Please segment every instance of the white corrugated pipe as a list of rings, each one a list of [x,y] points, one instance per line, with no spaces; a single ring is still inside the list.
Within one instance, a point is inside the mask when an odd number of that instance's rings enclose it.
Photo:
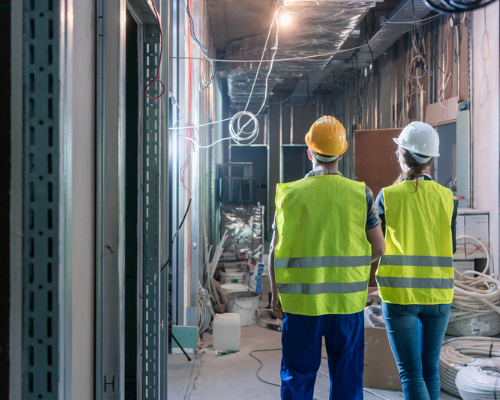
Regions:
[[[441,381],[441,386],[443,390],[455,396],[460,396],[456,381],[458,372],[465,367],[470,366],[476,366],[485,369],[500,371],[500,338],[474,337],[463,337],[461,338],[455,338],[445,341],[442,347],[439,362],[439,366]]]
[[[496,372],[496,371],[483,369],[475,366],[469,366],[461,369],[457,374],[456,383],[460,396],[465,400],[497,400],[500,396],[500,373]]]
[[[463,238],[472,240],[476,242],[480,245],[487,256],[487,263],[483,272],[469,271],[461,273],[455,270],[459,275],[459,279],[455,279],[455,291],[453,300],[448,328],[446,334],[454,336],[497,336],[500,332],[500,281],[496,280],[496,275],[486,275],[490,264],[487,250],[481,242],[475,238],[470,236],[461,236],[456,239],[458,240]]]

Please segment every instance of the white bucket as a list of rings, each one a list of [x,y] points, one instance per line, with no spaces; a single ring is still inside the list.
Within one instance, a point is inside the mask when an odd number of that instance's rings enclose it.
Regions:
[[[259,293],[247,291],[248,292],[237,292],[231,293],[228,297],[228,311],[231,313],[236,313],[240,314],[241,318],[241,326],[246,326],[256,324],[258,316],[259,297],[260,297]]]
[[[237,283],[226,283],[221,285],[222,290],[226,296],[226,297],[230,294],[234,292],[247,292],[249,289],[248,285],[241,284]]]
[[[243,284],[245,280],[246,272],[245,270],[241,271],[242,270],[235,270],[227,269],[225,272],[223,271],[220,272],[221,276],[221,282],[222,284],[231,283],[238,283]]]

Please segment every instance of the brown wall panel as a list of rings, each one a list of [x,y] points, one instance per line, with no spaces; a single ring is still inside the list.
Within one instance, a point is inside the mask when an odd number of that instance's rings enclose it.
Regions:
[[[383,187],[391,185],[396,179],[400,171],[396,153],[397,146],[392,139],[398,137],[402,129],[397,127],[396,129],[364,130],[359,130],[354,132],[354,143],[355,177],[356,181],[363,181],[373,192],[375,198]],[[375,273],[378,263],[372,264],[369,286],[376,286]]]

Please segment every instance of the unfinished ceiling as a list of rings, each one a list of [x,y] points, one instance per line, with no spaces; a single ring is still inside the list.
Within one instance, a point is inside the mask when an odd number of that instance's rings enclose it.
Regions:
[[[300,105],[308,101],[312,92],[323,82],[329,78],[334,69],[346,69],[345,58],[355,53],[330,54],[318,57],[315,55],[334,52],[344,48],[349,48],[368,42],[368,36],[364,32],[369,25],[372,36],[379,27],[378,20],[380,15],[396,16],[394,20],[411,20],[411,0],[388,0],[384,3],[378,3],[378,13],[373,12],[377,3],[373,1],[352,1],[330,0],[319,1],[305,0],[289,0],[284,3],[284,12],[290,17],[290,24],[280,26],[278,49],[266,92],[266,77],[270,66],[270,62],[264,62],[257,77],[256,73],[259,63],[255,62],[228,63],[220,72],[227,78],[229,95],[232,109],[236,111],[246,110],[256,113],[276,85],[288,84],[288,90],[294,91],[291,101],[293,105]],[[207,0],[214,40],[218,55],[229,60],[260,60],[277,0]],[[398,24],[390,26],[391,36],[395,41],[399,30],[402,35],[407,26]],[[423,6],[422,0],[414,0],[419,19],[430,11]],[[273,54],[274,29],[263,58],[268,61]],[[379,44],[374,58],[384,51],[378,40],[372,45]],[[355,28],[357,33],[355,41],[349,38]],[[371,9],[369,22],[362,21]],[[366,48],[361,56],[373,53]],[[292,58],[294,60],[278,61]]]
[[[269,28],[275,4],[275,0],[207,0],[207,6],[210,17],[212,31],[217,54],[225,53],[226,48],[228,44],[236,40],[257,35],[261,33],[266,32]]]

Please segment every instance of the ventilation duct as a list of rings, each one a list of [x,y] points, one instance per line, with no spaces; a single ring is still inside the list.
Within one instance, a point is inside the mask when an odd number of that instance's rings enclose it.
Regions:
[[[302,59],[297,58],[338,51],[354,29],[375,3],[362,1],[318,1],[294,0],[287,3],[285,9],[291,20],[291,24],[280,28],[278,50],[273,68],[269,78],[267,91],[269,95],[275,84],[286,78],[303,78],[307,82],[306,76],[310,76],[324,69],[332,59],[332,55]],[[245,109],[255,77],[259,61],[250,63],[228,63],[227,75],[229,94],[233,111],[239,111]],[[246,38],[232,42],[226,47],[226,58],[233,60],[260,60],[267,33],[258,36]],[[254,113],[258,111],[266,95],[265,84],[266,76],[269,70],[269,63],[265,62],[261,67],[247,110]],[[269,60],[272,53],[270,43],[264,56],[264,60]],[[294,60],[284,61],[277,60],[292,58]],[[310,84],[309,89],[313,89]]]
[[[345,62],[342,60],[332,60],[324,69],[316,71],[308,77],[307,81],[304,79],[300,81],[292,97],[292,105],[297,105],[307,101],[309,94],[317,88],[327,75],[337,68],[351,68],[354,63],[360,66],[365,66],[370,64],[398,40],[403,34],[407,32],[413,20],[413,14],[412,1],[414,2],[415,18],[419,20],[425,17],[430,11],[421,0],[403,0],[398,6],[387,18],[386,22],[369,41],[369,46],[364,47],[355,53],[349,61]]]

